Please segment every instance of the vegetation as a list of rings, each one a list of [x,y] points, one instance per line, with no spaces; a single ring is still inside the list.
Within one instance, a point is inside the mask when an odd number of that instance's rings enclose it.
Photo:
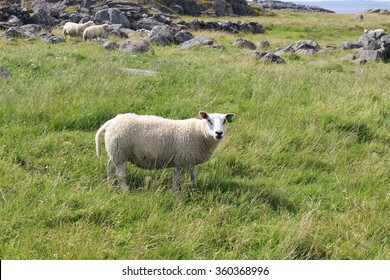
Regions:
[[[11,71],[13,78],[0,80],[0,259],[390,259],[389,187],[390,107],[388,91],[389,72],[387,64],[371,62],[362,66],[340,59],[347,53],[339,49],[334,53],[309,56],[286,54],[284,65],[266,64],[247,55],[247,51],[231,46],[237,37],[245,37],[256,42],[267,39],[275,49],[302,39],[315,39],[323,46],[328,44],[339,46],[341,41],[357,40],[363,29],[363,23],[354,21],[353,15],[302,15],[279,13],[274,17],[240,18],[241,21],[259,20],[269,32],[263,35],[197,32],[196,35],[208,35],[227,47],[225,51],[209,48],[178,50],[177,46],[155,47],[156,55],[135,55],[105,50],[96,42],[67,43],[52,45],[38,40],[0,41],[0,65]],[[172,194],[170,189],[174,170],[147,171],[128,165],[127,175],[130,193],[125,195],[117,188],[109,186],[105,180],[106,154],[101,162],[95,155],[94,134],[103,122],[119,113],[128,112],[159,115],[177,119],[197,116],[199,110],[237,113],[237,118],[228,127],[228,135],[211,160],[199,167],[198,189],[189,191],[190,179],[185,177],[182,191]],[[159,71],[155,76],[130,75],[118,70],[124,67]],[[380,28],[383,15],[365,15],[364,26]],[[308,63],[313,60],[326,60],[332,63],[327,66],[316,66]]]

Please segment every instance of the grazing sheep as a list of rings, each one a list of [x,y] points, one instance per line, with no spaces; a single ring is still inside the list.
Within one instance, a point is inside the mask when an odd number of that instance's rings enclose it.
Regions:
[[[123,191],[128,191],[125,179],[126,166],[128,161],[139,167],[147,169],[160,169],[170,167],[175,167],[174,173],[173,192],[177,189],[181,179],[183,168],[189,168],[191,175],[191,180],[194,187],[196,186],[196,165],[205,162],[210,158],[220,142],[225,137],[226,131],[226,122],[232,122],[235,115],[234,113],[224,114],[216,113],[212,115],[202,111],[198,113],[202,119],[173,120],[155,116],[138,115],[130,113],[117,115],[115,118],[109,120],[100,127],[95,136],[96,151],[99,158],[101,154],[100,135],[105,131],[105,145],[109,158],[107,166],[107,174],[109,182],[114,179],[115,167],[117,172],[119,182]]]
[[[92,39],[97,38],[101,39],[103,35],[106,31],[109,26],[108,24],[102,24],[104,25],[99,25],[91,26],[85,29],[83,33],[83,39],[85,42],[88,38],[88,40],[94,40]]]
[[[63,29],[63,33],[66,40],[66,35],[68,35],[70,37],[77,37],[79,40],[83,34],[84,30],[88,27],[92,26],[94,24],[93,21],[88,21],[88,22],[81,24],[71,22],[67,22],[64,26]]]

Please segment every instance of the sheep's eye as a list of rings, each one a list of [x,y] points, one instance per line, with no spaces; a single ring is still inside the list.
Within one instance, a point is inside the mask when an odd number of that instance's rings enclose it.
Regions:
[[[213,125],[212,121],[209,119],[208,118],[208,123],[211,125]]]
[[[226,117],[223,121],[223,125],[225,125],[227,120]]]

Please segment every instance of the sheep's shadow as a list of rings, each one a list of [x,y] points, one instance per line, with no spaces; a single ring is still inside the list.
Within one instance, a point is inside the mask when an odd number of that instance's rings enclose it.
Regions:
[[[213,193],[216,195],[222,195],[228,197],[240,197],[242,203],[247,203],[254,204],[252,203],[267,204],[273,211],[278,211],[285,210],[291,213],[297,213],[299,209],[297,203],[290,199],[287,194],[272,185],[261,182],[254,182],[239,180],[212,180],[200,187],[199,190],[202,194]]]

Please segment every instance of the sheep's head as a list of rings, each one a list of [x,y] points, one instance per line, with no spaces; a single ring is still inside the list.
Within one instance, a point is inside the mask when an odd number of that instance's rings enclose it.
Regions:
[[[202,111],[198,113],[203,120],[207,121],[208,134],[214,138],[214,139],[219,140],[223,139],[226,133],[226,126],[227,122],[232,122],[235,115],[234,113],[223,114],[217,113],[209,114],[206,112]]]

